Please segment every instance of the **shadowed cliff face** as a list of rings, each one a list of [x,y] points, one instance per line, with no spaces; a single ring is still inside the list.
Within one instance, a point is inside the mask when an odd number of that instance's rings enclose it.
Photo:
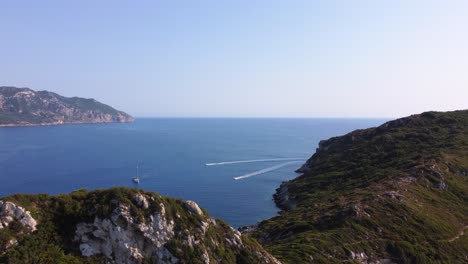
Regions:
[[[3,198],[0,202],[0,263],[115,263],[119,264],[146,263],[268,263],[276,264],[280,263],[252,239],[245,237],[222,221],[213,219],[207,212],[192,201],[185,201],[161,196],[155,193],[135,189],[113,188],[114,189],[92,191],[80,190],[70,194],[54,196],[42,195],[15,195]]]
[[[315,154],[298,170],[302,175],[281,185],[274,198],[280,208],[284,209],[278,217],[261,222],[253,234],[269,251],[285,263],[308,262],[313,259],[315,263],[339,263],[346,261],[365,263],[397,263],[468,262],[468,238],[463,231],[468,222],[468,110],[443,113],[429,112],[388,122],[379,127],[354,131],[346,135],[321,141]]]
[[[67,98],[51,92],[45,91],[34,91],[28,88],[0,87],[0,126],[17,126],[40,125],[53,125],[75,123],[97,123],[120,122],[132,122],[133,118],[127,114],[97,101],[93,99],[86,99],[77,97]]]

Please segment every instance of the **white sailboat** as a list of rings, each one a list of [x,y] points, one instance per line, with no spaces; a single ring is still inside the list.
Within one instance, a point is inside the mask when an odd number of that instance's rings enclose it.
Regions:
[[[137,184],[140,182],[139,173],[138,175],[139,169],[139,165],[137,162],[136,171],[136,176],[132,178],[132,181]]]

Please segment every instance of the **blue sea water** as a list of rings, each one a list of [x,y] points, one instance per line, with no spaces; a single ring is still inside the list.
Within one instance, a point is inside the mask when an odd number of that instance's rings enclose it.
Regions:
[[[135,187],[131,179],[134,175],[136,163],[141,162],[141,181],[138,187],[146,190],[155,191],[163,195],[193,200],[208,210],[212,216],[222,219],[235,227],[250,225],[275,215],[278,210],[272,200],[272,195],[281,182],[298,176],[293,172],[302,164],[285,161],[241,163],[216,166],[205,166],[205,164],[228,161],[289,158],[301,158],[305,160],[313,154],[320,140],[347,133],[353,130],[375,126],[386,121],[381,119],[276,119],[158,118],[139,118],[133,123],[91,124],[36,127],[0,128],[0,197],[15,193],[45,193],[52,194],[65,193],[82,188],[93,189],[117,186]],[[247,178],[236,180],[232,178],[275,166],[279,168]],[[290,162],[282,167],[276,166]]]

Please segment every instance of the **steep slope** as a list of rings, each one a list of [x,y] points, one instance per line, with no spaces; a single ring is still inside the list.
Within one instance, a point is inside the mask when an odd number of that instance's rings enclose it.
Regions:
[[[214,219],[194,202],[175,199],[161,196],[155,193],[135,189],[118,188],[88,192],[83,190],[64,195],[53,196],[43,195],[15,195],[3,198],[0,204],[0,263],[126,263],[279,263],[258,244],[219,220]]]
[[[356,131],[321,142],[316,152],[298,171],[304,174],[296,179],[283,183],[275,195],[275,201],[283,210],[280,215],[260,223],[252,235],[283,263],[337,263],[345,261],[363,263],[468,263],[468,236],[464,235],[468,222],[468,110],[444,113],[429,112],[400,119],[386,123],[379,127]]]
[[[28,88],[4,87],[0,87],[0,126],[17,126],[40,125],[65,124],[70,123],[93,123],[116,122],[130,122],[134,119],[124,112],[118,111],[107,105],[100,103],[93,99],[86,99],[77,97],[67,98],[51,92],[45,91],[34,91]]]

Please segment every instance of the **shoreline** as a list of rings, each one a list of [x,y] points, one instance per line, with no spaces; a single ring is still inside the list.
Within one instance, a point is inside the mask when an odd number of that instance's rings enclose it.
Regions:
[[[290,198],[287,185],[289,181],[283,181],[272,196],[276,207],[281,210],[277,212],[280,214],[285,211],[293,209],[296,207],[296,203],[291,199]],[[259,221],[254,224],[245,226],[238,227],[237,230],[243,234],[249,234],[255,232],[260,224],[262,222],[272,218],[276,216],[274,216],[270,217],[270,218],[262,220]]]
[[[280,187],[276,189],[275,193],[273,195],[273,199],[277,207],[283,211],[294,209],[296,205],[296,203],[290,198],[288,190],[288,183],[289,182],[285,181],[281,183]]]
[[[5,128],[26,127],[31,127],[52,126],[68,125],[89,124],[97,124],[118,123],[130,123],[134,122],[134,119],[126,121],[98,121],[94,122],[90,121],[89,122],[83,121],[84,122],[79,121],[75,122],[61,122],[41,123],[37,123],[17,124],[0,124],[0,128]]]

